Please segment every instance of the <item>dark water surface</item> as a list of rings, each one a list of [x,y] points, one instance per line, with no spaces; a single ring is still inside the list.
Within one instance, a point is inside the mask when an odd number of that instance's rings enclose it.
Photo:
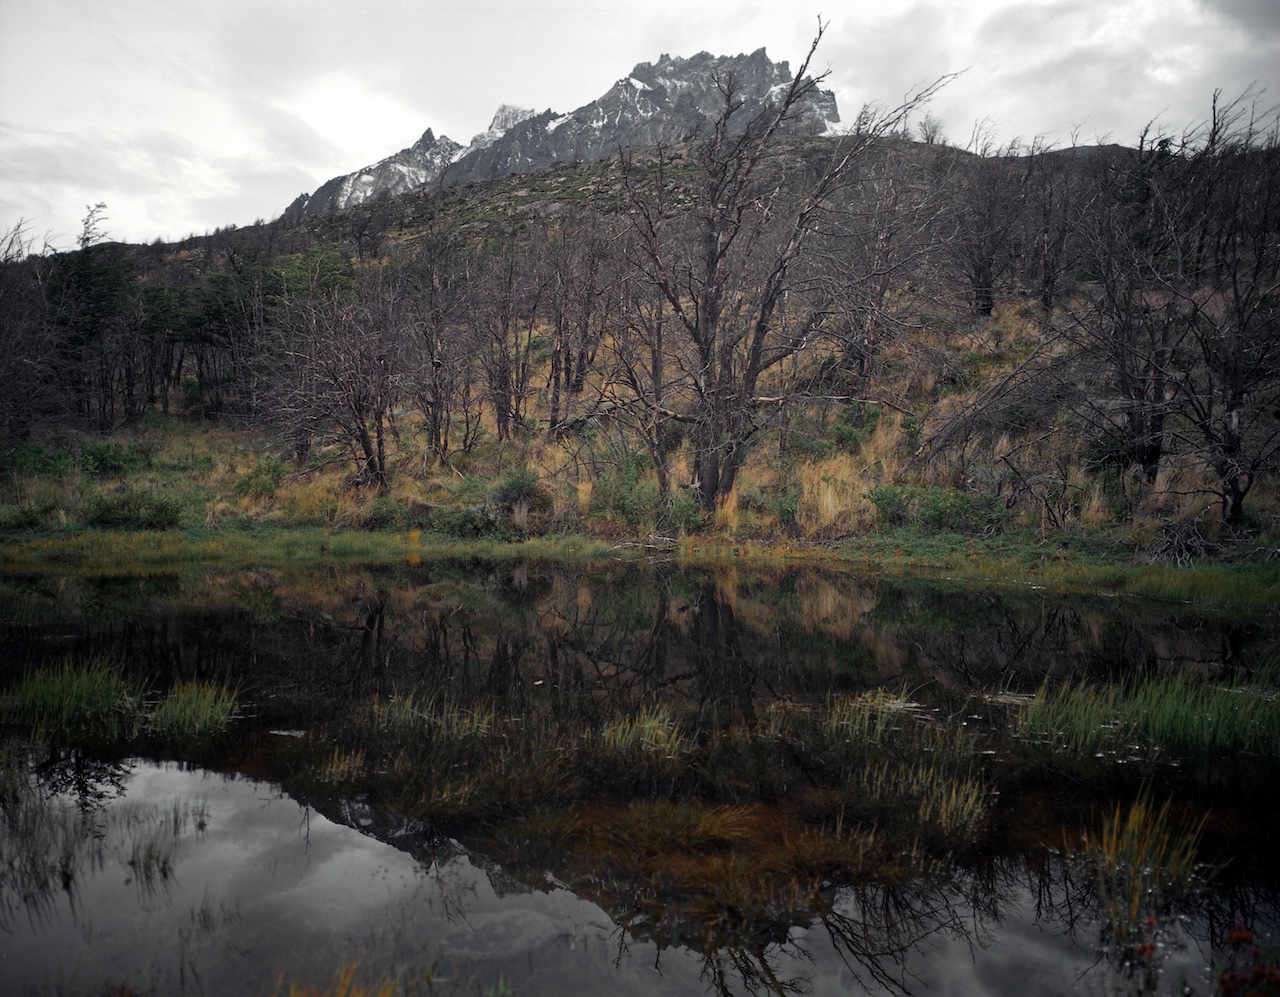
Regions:
[[[6,991],[91,992],[104,981],[128,980],[161,993],[271,993],[279,976],[325,981],[352,957],[462,992],[491,992],[501,978],[519,995],[682,994],[774,992],[802,985],[809,994],[885,993],[1014,994],[1092,993],[1106,974],[1093,945],[1097,922],[1071,923],[1070,901],[1060,875],[1036,882],[1010,866],[999,883],[909,884],[897,895],[838,891],[826,923],[792,928],[786,939],[753,951],[703,953],[632,937],[604,909],[557,886],[550,874],[544,890],[524,888],[456,841],[437,841],[438,857],[426,862],[365,832],[370,817],[358,804],[346,803],[333,821],[267,783],[134,760],[122,780],[124,794],[97,817],[107,836],[105,862],[70,893],[59,895],[37,912],[10,911],[1,946]],[[165,812],[176,801],[198,803],[206,824],[178,835],[168,876],[147,884],[127,863],[129,830],[150,807]],[[1177,929],[1165,973],[1184,973],[1204,985],[1211,954],[1202,947],[1205,925],[1192,922]],[[761,979],[765,965],[775,982],[773,991]]]
[[[1271,840],[1275,780],[1256,766],[1215,784],[1212,761],[1174,759],[1139,772],[1113,759],[1089,786],[1043,775],[1002,783],[980,834],[955,845],[905,838],[891,846],[892,874],[805,878],[801,897],[756,888],[751,856],[710,855],[719,876],[753,880],[740,896],[720,883],[699,893],[648,873],[542,830],[532,846],[499,814],[449,810],[415,783],[391,784],[371,742],[364,777],[334,776],[335,761],[364,750],[351,720],[371,703],[437,696],[474,714],[482,703],[506,724],[539,714],[594,729],[611,716],[661,705],[685,717],[703,748],[723,729],[766,731],[777,719],[875,689],[907,690],[929,710],[983,730],[997,725],[998,703],[1030,696],[1047,681],[1113,680],[1140,675],[1240,676],[1264,673],[1276,664],[1276,621],[1160,605],[859,578],[832,572],[698,572],[630,566],[583,575],[563,568],[472,562],[314,572],[206,572],[150,578],[0,578],[1,692],[35,667],[103,658],[159,690],[193,678],[235,686],[243,713],[220,739],[127,750],[10,742],[9,758],[31,758],[29,778],[10,779],[5,811],[43,829],[49,852],[79,848],[72,877],[34,875],[11,840],[0,890],[0,993],[98,993],[125,984],[138,993],[273,993],[281,978],[324,987],[349,965],[364,979],[397,974],[412,992],[537,994],[970,993],[1015,994],[1178,992],[1210,993],[1231,927],[1245,923],[1260,939],[1275,938],[1280,877]],[[1097,898],[1064,847],[1076,820],[1144,791],[1175,795],[1206,815],[1206,861],[1223,866],[1202,890],[1160,906],[1156,957],[1134,963],[1132,944],[1118,946]],[[833,828],[805,784],[830,781],[802,758],[804,744],[726,776],[647,776],[631,786],[584,784],[558,795],[533,788],[511,807],[544,817],[647,798],[745,806],[759,823]]]

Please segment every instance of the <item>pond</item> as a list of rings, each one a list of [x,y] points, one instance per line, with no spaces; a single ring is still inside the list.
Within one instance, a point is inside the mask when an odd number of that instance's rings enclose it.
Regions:
[[[4,746],[0,859],[0,975],[16,993],[281,993],[642,994],[1227,993],[1237,969],[1268,987],[1279,918],[1280,867],[1269,834],[1277,819],[1276,621],[1137,602],[860,577],[833,571],[695,571],[635,563],[592,570],[474,561],[301,572],[201,572],[145,577],[0,578]],[[1081,734],[1037,706],[1087,690],[1112,697]],[[1209,734],[1156,723],[1155,689],[1216,717]],[[174,720],[173,703],[219,689],[235,702],[216,721]],[[99,715],[91,699],[65,717],[39,699],[72,700],[93,681],[113,691]]]

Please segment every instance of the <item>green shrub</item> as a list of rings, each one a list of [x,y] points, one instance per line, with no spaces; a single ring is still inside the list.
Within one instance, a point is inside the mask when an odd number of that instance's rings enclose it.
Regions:
[[[947,532],[967,534],[985,534],[1000,531],[1009,513],[995,495],[976,494],[934,487],[914,487],[884,485],[871,490],[866,495],[876,508],[879,525],[883,528],[910,527],[927,534]]]
[[[693,489],[677,489],[669,494],[659,516],[658,526],[665,529],[671,529],[687,533],[697,533],[705,524],[704,511]]]
[[[20,442],[6,450],[0,458],[0,472],[11,477],[58,475],[70,469],[72,462],[72,454],[64,449],[52,448],[29,442]]]
[[[592,505],[611,516],[621,519],[632,529],[654,522],[658,496],[658,484],[648,476],[653,466],[652,460],[647,454],[635,454],[606,469],[596,480],[592,495]]]
[[[85,520],[88,525],[111,529],[141,529],[156,530],[176,528],[180,523],[182,509],[180,501],[141,491],[129,491],[119,495],[97,497],[88,504]]]
[[[857,454],[861,446],[874,432],[882,414],[882,410],[874,406],[868,406],[862,409],[854,405],[846,405],[840,411],[833,425],[831,434],[838,448],[852,454]]]
[[[510,507],[520,502],[525,502],[531,505],[535,504],[539,496],[539,481],[536,471],[526,464],[507,472],[495,488],[493,494],[494,500],[503,506]]]
[[[363,525],[367,530],[387,530],[408,527],[411,517],[407,506],[384,494],[376,497],[365,511]]]
[[[507,519],[501,508],[490,500],[480,504],[456,508],[438,508],[432,511],[428,519],[429,527],[433,532],[460,539],[490,539],[501,540],[510,538]]]
[[[898,486],[884,485],[873,489],[865,495],[876,508],[878,525],[883,529],[895,528],[910,525],[911,515],[909,493],[914,490]]]
[[[273,497],[281,484],[287,469],[285,464],[276,456],[267,456],[258,460],[252,469],[236,479],[233,488],[236,495],[241,497],[268,498]]]
[[[127,445],[110,442],[83,445],[80,452],[80,462],[83,473],[96,478],[118,477],[151,467],[151,453],[146,447],[136,444]]]

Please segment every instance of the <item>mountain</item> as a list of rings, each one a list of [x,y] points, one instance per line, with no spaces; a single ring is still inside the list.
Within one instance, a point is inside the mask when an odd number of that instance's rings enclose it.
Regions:
[[[399,194],[439,180],[455,182],[530,172],[559,161],[586,161],[604,158],[624,148],[641,148],[684,141],[710,125],[724,105],[718,82],[732,79],[743,106],[736,119],[746,123],[793,79],[787,61],[772,63],[763,47],[750,55],[714,56],[705,52],[686,58],[664,55],[655,63],[641,63],[598,98],[567,114],[501,105],[486,132],[476,135],[466,147],[428,129],[417,143],[373,165],[327,181],[311,195],[301,194],[285,212],[286,219],[351,207],[373,199]],[[818,89],[808,98],[792,127],[804,133],[818,134],[831,130],[840,120],[833,93]]]

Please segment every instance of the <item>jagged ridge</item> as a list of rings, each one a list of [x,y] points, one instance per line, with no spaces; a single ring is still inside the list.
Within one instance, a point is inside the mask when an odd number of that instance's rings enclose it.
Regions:
[[[684,141],[701,129],[722,110],[723,99],[718,83],[731,79],[744,104],[739,116],[744,123],[760,111],[792,77],[787,61],[772,63],[763,47],[752,54],[724,57],[705,52],[686,58],[663,54],[657,63],[640,63],[602,96],[568,114],[542,113],[503,104],[488,127],[465,147],[444,136],[436,138],[430,129],[412,146],[372,166],[327,181],[311,195],[302,194],[284,213],[287,218],[352,207],[369,200],[399,194],[442,179],[454,182],[529,172],[559,161],[587,161],[603,158],[623,148],[641,148]],[[818,89],[809,98],[792,128],[812,135],[832,130],[840,120],[833,93]]]

